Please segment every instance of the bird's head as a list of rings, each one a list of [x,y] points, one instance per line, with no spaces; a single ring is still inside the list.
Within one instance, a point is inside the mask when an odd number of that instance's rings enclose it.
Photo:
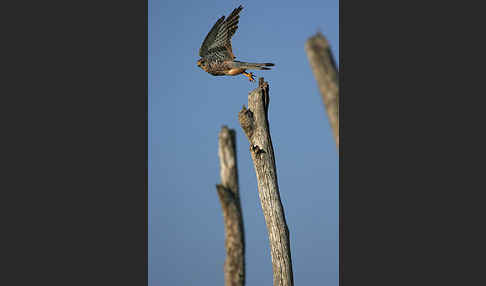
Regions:
[[[197,61],[197,66],[203,69],[204,70],[206,70],[207,62],[202,58]]]

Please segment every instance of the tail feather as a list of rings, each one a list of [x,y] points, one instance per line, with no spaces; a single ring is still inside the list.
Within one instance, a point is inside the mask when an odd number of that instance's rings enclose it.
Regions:
[[[271,70],[271,69],[267,67],[272,66],[276,65],[275,64],[271,63],[252,63],[236,61],[234,62],[241,68],[257,70]]]

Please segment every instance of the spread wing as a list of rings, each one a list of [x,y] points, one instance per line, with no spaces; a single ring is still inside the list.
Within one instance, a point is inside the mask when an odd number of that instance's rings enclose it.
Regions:
[[[214,55],[219,58],[233,60],[235,57],[232,51],[231,38],[235,33],[238,27],[239,18],[239,14],[243,8],[241,5],[239,7],[233,10],[226,20],[224,16],[218,19],[209,32],[203,42],[201,47],[199,51],[199,56],[204,57],[210,55]]]

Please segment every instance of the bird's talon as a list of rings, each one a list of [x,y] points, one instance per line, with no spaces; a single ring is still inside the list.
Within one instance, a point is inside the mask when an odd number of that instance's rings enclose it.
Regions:
[[[253,73],[249,72],[251,73],[243,72],[242,74],[247,77],[248,77],[249,81],[252,82],[250,81],[255,81],[255,75],[254,77]]]

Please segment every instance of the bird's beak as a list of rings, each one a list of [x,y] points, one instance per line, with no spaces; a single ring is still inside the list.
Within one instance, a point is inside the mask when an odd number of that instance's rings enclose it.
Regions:
[[[199,61],[197,61],[197,66],[200,67],[201,66],[201,62]]]

